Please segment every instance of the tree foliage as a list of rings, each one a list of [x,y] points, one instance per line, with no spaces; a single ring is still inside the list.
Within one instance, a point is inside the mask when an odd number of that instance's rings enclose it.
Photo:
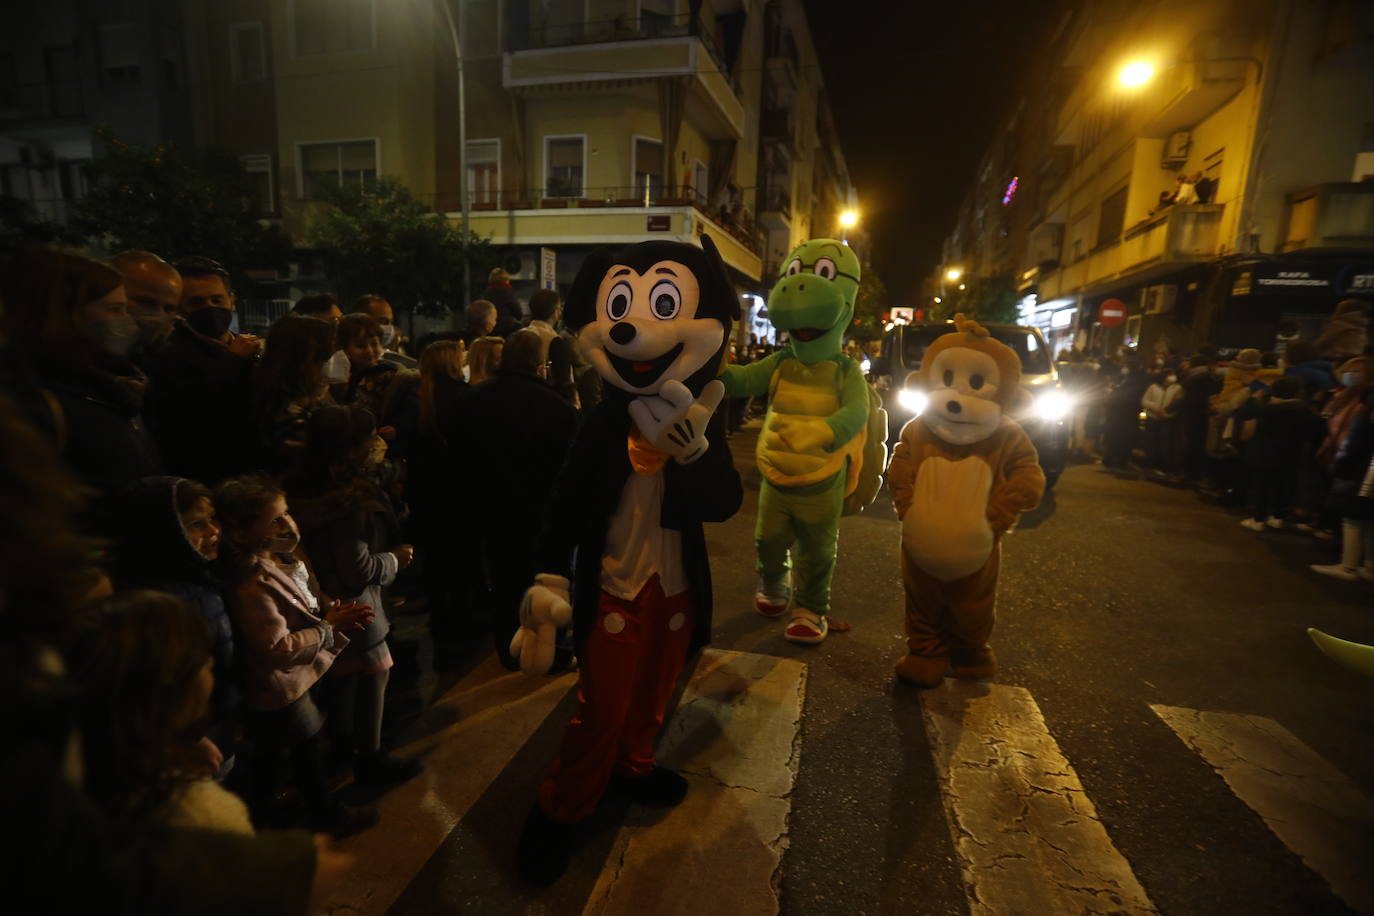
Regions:
[[[950,319],[959,312],[983,322],[1002,323],[1017,323],[1019,319],[1019,300],[1012,275],[1007,273],[989,276],[971,277],[964,281],[965,289],[950,288],[942,297],[942,302],[933,306],[931,310],[931,317],[936,320]]]
[[[260,204],[254,184],[233,152],[226,149],[183,150],[171,145],[146,147],[120,141],[105,127],[96,131],[105,151],[88,166],[88,192],[77,205],[72,226],[109,250],[141,249],[151,251],[170,261],[189,255],[204,255],[220,261],[233,271],[283,265],[290,250],[289,242],[274,226],[259,219]]]
[[[383,177],[370,189],[347,185],[331,185],[318,191],[322,206],[314,215],[309,231],[310,243],[324,252],[330,275],[343,301],[371,291],[386,297],[396,308],[440,315],[462,301],[465,260],[469,261],[474,284],[485,281],[486,272],[496,261],[488,241],[470,233],[468,240],[443,215],[434,213],[396,179]]]
[[[59,224],[43,219],[30,202],[12,196],[0,195],[0,256],[4,256],[32,244],[48,244],[53,243],[72,246],[80,245],[84,240],[79,234]]]
[[[853,336],[864,339],[876,339],[883,334],[883,314],[889,307],[889,302],[887,288],[868,257],[862,256],[861,260],[860,281],[855,304],[854,324],[851,330]]]

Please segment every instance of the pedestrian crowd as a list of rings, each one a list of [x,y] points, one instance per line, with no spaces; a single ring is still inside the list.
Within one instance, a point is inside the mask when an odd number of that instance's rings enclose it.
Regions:
[[[127,911],[296,912],[346,862],[328,841],[367,829],[379,819],[375,807],[344,804],[332,789],[342,777],[382,790],[417,776],[421,763],[389,754],[383,740],[386,691],[395,664],[387,639],[398,577],[410,576],[428,601],[437,666],[455,663],[463,646],[488,638],[508,668],[521,594],[532,580],[537,521],[585,410],[599,399],[599,380],[559,326],[559,294],[536,290],[524,310],[503,270],[493,271],[484,297],[468,307],[464,331],[432,335],[411,351],[384,296],[368,295],[345,307],[330,293],[304,296],[260,338],[236,332],[233,272],[205,256],[168,263],[151,252],[125,252],[107,263],[54,247],[17,252],[0,271],[0,344],[5,352],[0,400],[0,524],[6,691],[5,811],[7,824],[25,824],[24,871],[97,900],[118,899]]]
[[[1166,341],[1149,362],[1132,353],[1092,358],[1074,349],[1059,354],[1061,376],[1078,407],[1070,444],[1084,456],[1097,455],[1105,467],[1120,471],[1138,470],[1162,481],[1191,486],[1225,506],[1247,510],[1240,524],[1255,532],[1289,528],[1341,545],[1337,563],[1313,565],[1314,572],[1340,579],[1374,581],[1374,348],[1368,336],[1368,305],[1358,299],[1341,300],[1321,334],[1308,341],[1297,334],[1295,327],[1281,327],[1276,350],[1241,349],[1226,360],[1208,346],[1185,358],[1170,352]]]

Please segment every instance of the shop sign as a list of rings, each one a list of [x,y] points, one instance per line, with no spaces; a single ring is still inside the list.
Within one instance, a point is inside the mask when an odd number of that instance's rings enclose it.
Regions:
[[[1232,281],[1231,296],[1265,295],[1274,296],[1323,294],[1356,295],[1374,293],[1374,264],[1313,264],[1305,265],[1268,264],[1248,267],[1237,272]]]
[[[646,231],[653,232],[666,232],[671,231],[671,214],[662,214],[658,215],[649,215],[645,218],[647,222]]]

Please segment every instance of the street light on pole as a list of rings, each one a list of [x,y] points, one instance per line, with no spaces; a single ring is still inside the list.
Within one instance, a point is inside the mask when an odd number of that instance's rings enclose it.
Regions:
[[[858,221],[858,212],[853,209],[845,209],[839,216],[839,221],[842,231],[842,241],[847,241],[847,231],[857,225]]]
[[[460,37],[450,5],[450,0],[438,0],[443,11],[450,34],[455,52],[459,109],[458,113],[460,164],[461,237],[464,245],[462,304],[465,309],[469,303],[471,292],[471,267],[468,255],[469,224],[470,204],[467,184],[466,147],[465,91],[463,57]],[[456,0],[461,17],[462,0]]]
[[[1118,82],[1122,87],[1130,89],[1138,88],[1149,82],[1155,76],[1155,67],[1147,61],[1141,60],[1135,60],[1127,63],[1120,69],[1117,76]]]
[[[963,276],[963,270],[959,267],[949,267],[945,273],[945,278],[952,283],[956,282]]]

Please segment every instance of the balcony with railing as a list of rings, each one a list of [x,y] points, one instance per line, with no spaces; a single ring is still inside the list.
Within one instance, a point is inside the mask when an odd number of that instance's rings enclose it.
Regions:
[[[709,123],[705,126],[723,138],[739,139],[743,136],[744,112],[738,81],[712,35],[693,16],[641,16],[637,19],[622,16],[601,23],[581,19],[538,23],[522,29],[512,29],[511,50],[503,56],[503,87],[517,91],[532,87],[582,88],[615,81],[669,77],[690,77],[693,91],[704,101]]]
[[[1327,183],[1288,194],[1285,223],[1279,248],[1282,252],[1324,249],[1374,248],[1374,182],[1358,183]]]
[[[758,279],[764,247],[763,232],[746,210],[709,209],[704,191],[689,185],[662,188],[652,185],[545,189],[545,194],[521,189],[487,190],[473,194],[470,206],[471,229],[501,245],[620,244],[657,238],[689,242],[704,232],[711,234],[727,264],[751,278]],[[436,207],[450,219],[457,219],[460,201],[456,194],[439,196]]]
[[[1216,257],[1220,223],[1224,209],[1223,205],[1175,205],[1126,229],[1118,241],[1096,248],[1085,256],[1056,269],[1048,270],[1042,267],[1039,286],[1042,300],[1105,287],[1115,283],[1143,282],[1187,265],[1206,261]]]

